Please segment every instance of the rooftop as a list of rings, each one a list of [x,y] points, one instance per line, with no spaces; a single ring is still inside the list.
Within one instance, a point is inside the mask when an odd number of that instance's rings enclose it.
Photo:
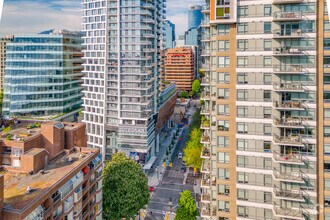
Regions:
[[[36,200],[48,191],[52,189],[54,185],[63,179],[74,170],[77,166],[81,165],[85,162],[92,158],[98,151],[98,149],[94,149],[86,148],[87,149],[81,152],[80,153],[77,149],[70,153],[66,151],[56,158],[48,163],[43,171],[38,173],[34,175],[29,175],[24,173],[20,173],[8,171],[4,171],[0,172],[0,174],[4,175],[4,205],[5,209],[13,209],[24,210],[28,205],[32,205],[34,200]],[[32,189],[31,193],[27,193],[27,188],[29,185]],[[32,149],[30,153],[37,153],[32,151],[36,150],[38,151],[40,149]],[[69,158],[73,159],[69,162]]]

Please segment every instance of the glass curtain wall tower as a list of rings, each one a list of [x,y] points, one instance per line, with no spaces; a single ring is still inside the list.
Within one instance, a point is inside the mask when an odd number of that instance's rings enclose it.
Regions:
[[[83,0],[83,24],[86,35],[85,40],[86,49],[85,54],[85,75],[84,84],[85,88],[84,105],[84,120],[87,124],[88,142],[89,146],[102,148],[103,155],[108,157],[114,151],[124,151],[140,163],[145,164],[155,152],[158,145],[155,133],[155,121],[157,110],[159,63],[159,51],[163,37],[163,22],[165,11],[165,0],[99,0],[93,1]]]
[[[202,175],[201,217],[204,219],[330,219],[327,204],[330,187],[330,176],[327,170],[330,162],[326,155],[329,149],[330,126],[325,117],[330,112],[326,108],[329,95],[326,84],[327,60],[326,44],[329,42],[324,39],[326,27],[328,16],[324,14],[324,1],[284,0],[248,1],[207,0],[203,10],[205,18],[202,23],[203,63],[202,68],[205,74],[202,83],[204,89],[202,98],[205,102],[201,111],[206,122],[202,124],[204,149],[201,154],[204,159],[201,169]]]

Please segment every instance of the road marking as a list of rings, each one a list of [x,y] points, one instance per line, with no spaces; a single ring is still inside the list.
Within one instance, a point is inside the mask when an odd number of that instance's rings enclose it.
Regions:
[[[171,206],[167,203],[165,203],[153,201],[150,200],[149,203],[160,204],[167,206]],[[177,206],[176,204],[175,208]]]

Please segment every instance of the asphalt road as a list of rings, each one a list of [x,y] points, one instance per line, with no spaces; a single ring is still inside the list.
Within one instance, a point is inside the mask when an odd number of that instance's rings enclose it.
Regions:
[[[150,201],[148,205],[148,214],[145,220],[163,220],[165,213],[170,211],[174,212],[177,210],[178,202],[180,197],[180,193],[185,190],[190,190],[193,194],[193,185],[189,184],[183,184],[184,174],[181,170],[182,164],[182,159],[178,159],[177,154],[182,151],[188,140],[188,126],[185,126],[181,135],[182,140],[178,144],[172,156],[173,168],[167,168],[163,176],[162,182],[155,187],[155,191],[152,193]]]

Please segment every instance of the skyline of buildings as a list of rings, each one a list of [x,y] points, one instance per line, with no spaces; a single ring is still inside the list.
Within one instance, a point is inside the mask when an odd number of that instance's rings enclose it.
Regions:
[[[10,43],[9,41],[6,46],[6,62],[4,80],[4,93],[3,114],[8,117],[13,117],[42,118],[49,119],[73,113],[78,111],[82,103],[82,79],[83,75],[82,44],[82,35],[78,32],[49,30],[36,35],[15,35]]]
[[[176,32],[175,28],[175,24],[168,20],[166,20],[165,22],[164,29],[165,27],[164,34],[164,49],[171,49],[175,47]]]
[[[200,5],[190,5],[188,11],[188,27],[187,29],[189,30],[194,28],[198,28],[200,25],[203,18],[202,10],[202,6]]]

